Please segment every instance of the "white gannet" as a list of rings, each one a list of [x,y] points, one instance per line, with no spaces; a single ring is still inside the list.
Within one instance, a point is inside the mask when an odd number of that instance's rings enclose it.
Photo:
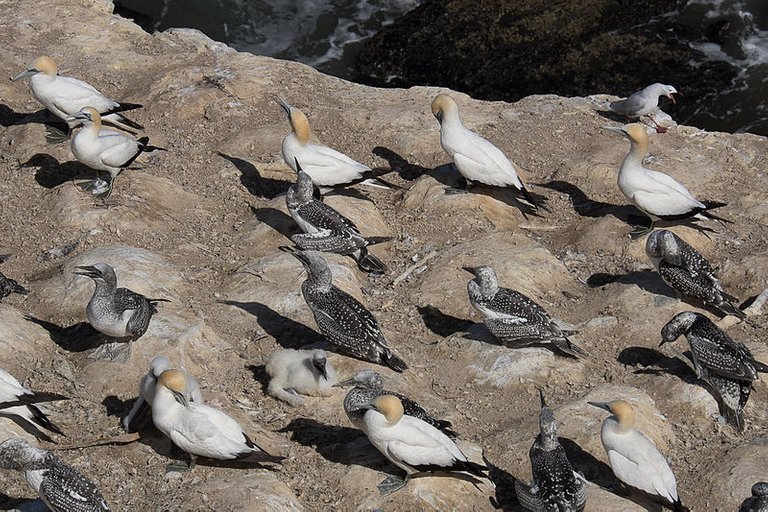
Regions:
[[[288,116],[292,131],[282,141],[282,155],[285,162],[291,169],[298,172],[297,161],[301,163],[301,167],[318,187],[330,187],[358,183],[383,188],[390,188],[374,178],[365,177],[373,171],[370,167],[354,160],[344,154],[325,145],[310,142],[310,127],[306,115],[300,110],[292,106],[278,96],[277,100]]]
[[[200,403],[190,402],[186,375],[179,370],[170,369],[163,372],[158,378],[152,406],[152,416],[155,426],[168,437],[179,448],[191,456],[189,465],[183,466],[176,464],[169,465],[169,470],[188,470],[194,468],[197,456],[220,460],[248,459],[257,462],[279,462],[283,458],[271,455],[256,445],[245,433],[237,421],[218,409]]]
[[[67,464],[53,453],[33,446],[21,438],[11,438],[0,443],[0,468],[17,470],[23,472],[28,483],[38,494],[47,507],[54,512],[93,512],[110,510],[103,496],[95,484],[80,472]]]
[[[5,370],[0,367],[0,404],[10,404],[7,406],[3,405],[0,409],[0,417],[7,417],[13,419],[20,419],[23,427],[31,424],[31,428],[35,436],[49,442],[54,442],[48,435],[40,431],[38,427],[63,435],[62,430],[57,426],[34,404],[42,402],[65,400],[69,398],[59,394],[46,392],[33,391],[21,385],[19,381]]]
[[[712,267],[706,258],[681,238],[669,230],[657,230],[650,234],[646,242],[646,253],[652,261],[662,279],[677,292],[681,295],[695,299],[718,309],[725,315],[734,315],[742,319],[746,318],[746,314],[734,304],[739,300],[724,292],[722,287]]]
[[[667,131],[666,127],[660,126],[650,114],[658,107],[658,98],[663,96],[668,98],[675,104],[674,94],[681,94],[672,86],[659,83],[655,83],[643,89],[632,94],[624,99],[610,103],[609,108],[613,111],[622,115],[629,119],[639,119],[646,115],[653,122],[658,133],[663,133]]]
[[[139,394],[131,410],[123,420],[123,426],[126,431],[130,431],[135,419],[142,416],[147,407],[151,407],[154,396],[157,379],[163,372],[171,367],[169,359],[164,355],[154,356],[150,363],[149,371],[140,379],[139,386]],[[198,403],[203,403],[198,381],[189,374],[185,374],[187,381],[187,387],[189,394],[189,400]]]
[[[737,430],[742,431],[744,427],[742,412],[748,400],[754,382],[759,379],[758,373],[768,373],[768,366],[756,360],[750,351],[744,344],[733,340],[704,315],[690,311],[678,313],[663,327],[661,333],[662,337],[661,346],[665,343],[673,342],[684,334],[689,343],[695,372],[698,378],[706,382],[715,390],[726,413],[724,417],[733,423]]]
[[[651,219],[650,227],[632,233],[637,236],[645,234],[652,230],[655,220],[701,220],[714,219],[723,222],[732,222],[715,215],[708,210],[726,206],[723,202],[698,201],[683,185],[667,174],[649,169],[643,166],[643,160],[648,153],[649,143],[648,135],[645,125],[635,123],[619,127],[603,127],[608,130],[625,136],[631,143],[630,149],[622,164],[618,176],[618,185],[623,194],[639,209]]]
[[[518,347],[539,343],[549,342],[563,353],[578,358],[587,356],[587,353],[568,338],[579,331],[561,328],[538,303],[516,290],[500,287],[494,269],[489,266],[479,266],[477,267],[461,267],[466,271],[476,275],[475,279],[470,280],[467,287],[470,303],[486,317],[484,323],[490,332],[507,346]]]
[[[89,105],[65,119],[74,126],[81,124],[84,126],[71,141],[71,151],[79,162],[98,171],[107,171],[110,175],[110,181],[102,184],[98,179],[94,183],[93,193],[107,197],[111,194],[114,178],[126,169],[141,153],[164,149],[148,145],[149,137],[144,137],[137,139],[125,133],[113,129],[102,128],[101,117],[98,111]]]
[[[56,116],[70,123],[67,117],[73,115],[86,106],[91,106],[103,115],[104,120],[119,128],[129,131],[133,129],[142,130],[142,126],[126,117],[121,112],[142,107],[140,104],[122,103],[109,99],[89,84],[78,79],[57,74],[57,64],[51,57],[41,56],[34,61],[31,67],[11,80],[15,81],[30,76],[30,86],[34,97],[48,110]]]
[[[275,351],[270,355],[265,369],[270,378],[267,393],[276,398],[286,402],[293,406],[298,406],[304,403],[303,395],[312,396],[331,396],[334,392],[333,386],[338,383],[336,371],[327,359],[325,351],[319,349],[311,350],[301,350],[284,349]]]
[[[676,512],[684,510],[677,491],[676,479],[663,455],[659,452],[653,441],[640,431],[634,428],[635,413],[631,405],[622,399],[609,402],[589,402],[589,404],[603,409],[613,414],[604,421],[601,431],[601,441],[606,452],[613,472],[624,483],[654,496],[659,496],[668,501]]]
[[[440,94],[432,101],[432,112],[440,124],[440,141],[444,150],[451,158],[457,170],[466,180],[496,187],[513,187],[522,193],[526,204],[537,211],[538,207],[521,180],[515,167],[500,149],[476,133],[465,128],[461,121],[457,104],[453,98],[445,94]]]
[[[405,480],[391,475],[378,486],[382,494],[389,494],[403,487],[413,475],[438,471],[453,472],[467,472],[483,478],[487,477],[488,467],[469,461],[455,443],[446,435],[431,425],[416,417],[405,415],[402,403],[395,395],[381,395],[368,404],[361,428],[375,447],[394,464],[406,472]]]

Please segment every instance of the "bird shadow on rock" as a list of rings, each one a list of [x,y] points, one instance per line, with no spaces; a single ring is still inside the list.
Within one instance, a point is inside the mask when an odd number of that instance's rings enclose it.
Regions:
[[[25,319],[44,328],[49,333],[51,340],[64,350],[71,352],[82,352],[99,347],[106,342],[115,340],[107,340],[103,334],[97,331],[88,322],[82,322],[66,327],[62,327],[56,324],[35,317],[30,315],[26,315]]]
[[[499,509],[503,511],[522,510],[515,489],[515,477],[505,470],[491,463],[484,457],[484,461],[489,470],[489,479],[494,483],[495,489],[495,495],[489,497],[489,501],[495,509]]]
[[[416,307],[426,327],[435,334],[442,337],[447,337],[455,333],[468,331],[474,324],[472,321],[455,317],[442,313],[438,308],[431,305]]]
[[[266,370],[266,365],[250,365],[246,367],[251,371],[255,381],[257,381],[261,385],[262,391],[267,390],[269,383],[270,379],[269,375]]]
[[[316,331],[298,322],[279,314],[267,306],[257,302],[242,302],[227,300],[220,300],[219,303],[237,307],[255,316],[260,327],[269,335],[275,339],[278,344],[285,348],[299,349],[308,344],[325,341],[323,337]]]
[[[589,287],[594,288],[600,287],[610,283],[615,283],[635,285],[641,289],[655,295],[662,296],[673,299],[676,299],[676,292],[660,278],[656,272],[652,270],[644,270],[642,271],[633,271],[623,274],[595,273],[588,277],[586,282]]]
[[[271,207],[258,208],[250,207],[257,220],[269,226],[289,239],[292,235],[300,232],[293,218],[279,210]]]
[[[292,183],[288,181],[262,177],[257,168],[248,161],[219,152],[217,152],[217,155],[233,164],[241,173],[240,182],[252,195],[272,199],[287,192]]]
[[[49,510],[41,499],[14,498],[5,494],[0,490],[0,510],[15,510],[22,512],[42,511]]]
[[[647,217],[635,207],[630,205],[618,205],[592,200],[578,187],[566,181],[556,180],[545,183],[540,183],[536,185],[559,192],[568,196],[576,213],[583,217],[597,218],[612,215],[623,222],[633,226],[642,225],[647,225],[648,221]]]
[[[429,172],[432,169],[411,163],[394,151],[388,148],[382,146],[378,146],[373,149],[373,154],[387,161],[391,171],[396,172],[403,180],[412,181],[424,174]]]
[[[665,374],[670,374],[675,376],[684,382],[690,384],[697,384],[698,380],[695,375],[691,371],[687,364],[676,357],[669,357],[656,349],[636,346],[637,347],[628,347],[621,351],[617,359],[622,364],[638,368],[633,372],[636,374],[658,375]],[[686,351],[683,355],[692,361],[690,352]]]
[[[57,128],[62,127],[66,127],[66,122],[50,113],[47,109],[43,109],[33,112],[23,113],[14,111],[12,108],[4,104],[0,104],[0,125],[7,127],[14,125],[19,125],[33,123],[37,123],[56,126]]]
[[[37,153],[31,157],[27,162],[21,164],[21,167],[37,167],[35,178],[38,184],[45,188],[50,189],[54,188],[68,181],[72,181],[79,178],[86,179],[94,179],[99,177],[98,172],[76,161],[72,161],[61,163],[56,159],[50,155],[43,153]]]

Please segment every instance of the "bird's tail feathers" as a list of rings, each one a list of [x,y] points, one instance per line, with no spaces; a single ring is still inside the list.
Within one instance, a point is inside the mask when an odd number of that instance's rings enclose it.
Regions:
[[[689,509],[683,505],[681,500],[679,499],[672,503],[673,511],[676,512],[690,512],[690,509]]]
[[[167,151],[167,149],[162,147],[149,145],[149,137],[145,136],[138,139],[139,144],[140,143],[143,152],[162,151]]]
[[[756,371],[760,373],[768,373],[768,365],[765,364],[756,360],[753,360],[753,367],[754,365]]]
[[[384,363],[392,369],[397,372],[401,373],[408,368],[405,362],[396,355],[390,350],[386,350],[382,357]]]
[[[566,354],[578,359],[585,358],[589,356],[587,352],[581,348],[570,339],[566,335],[561,338],[552,339],[553,345]]]
[[[27,407],[31,412],[34,419],[35,423],[50,431],[54,432],[63,436],[66,436],[62,430],[56,425],[38,408],[34,405],[28,405]]]
[[[366,237],[365,240],[367,245],[374,245],[391,241],[395,237],[374,236],[372,237]]]
[[[488,478],[488,474],[490,470],[486,465],[477,463],[470,461],[456,461],[454,468],[459,470],[468,472],[482,478]]]
[[[20,285],[14,280],[8,279],[9,283],[11,286],[11,291],[18,294],[23,294],[25,295],[29,293],[27,289]]]
[[[711,212],[710,210],[716,209],[727,205],[727,203],[708,201],[703,201],[703,203],[707,208],[699,213],[701,215],[710,219],[716,220],[722,224],[731,224],[734,222],[732,220],[724,218]]]
[[[28,404],[32,404],[46,402],[65,400],[69,400],[70,398],[66,396],[60,394],[49,392],[36,392],[33,394],[27,394],[18,396],[18,401],[22,403]]]
[[[737,306],[738,300],[737,298],[721,291],[721,295],[723,296],[723,302],[718,306],[720,310],[727,314],[735,316],[742,320],[744,320],[747,316],[747,314]]]
[[[358,266],[362,271],[373,274],[385,274],[389,268],[377,257],[368,251],[363,247],[360,252],[360,255],[357,259]]]

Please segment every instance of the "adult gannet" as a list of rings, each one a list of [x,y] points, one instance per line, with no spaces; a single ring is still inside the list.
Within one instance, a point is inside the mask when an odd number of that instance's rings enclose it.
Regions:
[[[302,250],[314,250],[349,255],[356,261],[361,270],[380,275],[388,270],[386,266],[379,258],[368,252],[367,246],[389,241],[392,237],[364,237],[352,221],[325,203],[315,199],[313,195],[314,187],[311,177],[304,172],[297,161],[297,182],[290,187],[286,195],[286,204],[290,214],[304,233],[291,236],[291,240]]]
[[[378,486],[382,494],[387,495],[403,487],[411,477],[420,473],[431,473],[436,471],[455,472],[467,472],[483,478],[487,477],[488,468],[483,465],[468,461],[466,457],[451,439],[433,426],[413,416],[404,415],[403,405],[397,397],[392,395],[384,395],[376,398],[368,404],[361,429],[365,432],[372,444],[386,457],[397,466],[407,472],[404,480],[391,475]]]
[[[305,402],[302,395],[313,396],[331,396],[334,392],[333,388],[338,382],[336,371],[327,359],[325,351],[319,349],[311,350],[301,350],[284,349],[275,351],[270,355],[265,369],[270,378],[267,393],[276,398],[297,407]]]
[[[123,420],[123,426],[126,431],[131,431],[131,426],[137,418],[141,417],[148,407],[151,407],[155,391],[157,379],[164,371],[170,368],[170,361],[166,356],[160,355],[154,357],[150,363],[149,371],[140,379],[139,386],[139,394],[131,410]],[[203,403],[198,381],[189,374],[185,374],[190,401],[198,403]]]
[[[41,56],[34,61],[31,67],[11,80],[15,81],[30,76],[30,86],[34,97],[47,109],[56,116],[70,123],[68,118],[87,106],[91,106],[101,114],[105,120],[117,127],[127,130],[134,129],[140,130],[144,127],[130,119],[120,112],[143,107],[139,104],[121,103],[109,99],[89,84],[78,79],[57,74],[57,64],[51,57]]]
[[[706,317],[694,312],[681,312],[674,316],[661,330],[662,340],[661,344],[675,341],[679,336],[684,334],[689,343],[695,371],[698,378],[706,382],[715,389],[725,410],[727,419],[735,424],[736,428],[741,431],[744,427],[742,412],[747,402],[754,382],[760,379],[758,373],[768,373],[768,365],[755,360],[751,352],[744,344],[733,340]]]
[[[657,230],[650,234],[646,242],[646,253],[652,261],[662,279],[680,294],[695,299],[719,309],[724,314],[734,315],[742,319],[746,317],[745,313],[736,306],[738,299],[724,292],[720,283],[710,263],[695,249],[675,234],[667,230]]]
[[[7,403],[18,403],[18,405],[0,408],[0,416],[19,420],[25,426],[31,425],[31,429],[37,437],[49,442],[54,442],[48,435],[40,431],[38,427],[63,435],[63,431],[56,425],[34,404],[43,402],[65,400],[69,398],[56,393],[33,391],[21,385],[19,381],[6,371],[0,368],[0,404]]]
[[[623,194],[639,209],[650,218],[651,224],[648,228],[634,232],[633,235],[642,235],[652,230],[655,220],[701,220],[714,219],[723,222],[732,222],[712,214],[709,210],[725,206],[727,203],[706,201],[701,202],[694,198],[687,188],[668,175],[643,167],[643,160],[648,153],[649,141],[646,126],[635,123],[619,127],[605,127],[605,129],[625,136],[632,143],[629,152],[625,158],[618,174],[618,185]]]
[[[658,107],[658,98],[663,96],[669,98],[674,105],[676,103],[674,95],[680,93],[672,86],[659,83],[655,83],[643,89],[632,94],[624,99],[613,102],[609,105],[610,110],[625,116],[629,119],[638,119],[647,116],[654,124],[658,133],[663,133],[667,131],[666,127],[660,126],[650,114]]]
[[[47,507],[54,512],[93,512],[110,510],[102,494],[93,482],[77,470],[65,463],[53,453],[33,446],[21,438],[11,438],[0,443],[0,468],[17,470],[23,472],[28,483],[38,494]]]
[[[353,297],[332,284],[333,276],[327,262],[320,254],[314,251],[297,251],[288,247],[280,247],[283,251],[288,252],[301,262],[308,275],[301,288],[304,299],[312,311],[319,329],[329,342],[355,357],[368,361],[386,365],[399,373],[408,367],[390,348],[375,318],[367,308]]]
[[[609,402],[589,402],[589,404],[603,409],[613,414],[604,421],[601,431],[601,441],[606,452],[613,472],[622,482],[654,496],[659,496],[668,501],[676,512],[685,510],[678,495],[675,477],[663,455],[657,449],[653,441],[640,431],[634,428],[635,413],[631,405],[622,399]]]
[[[553,321],[542,307],[524,294],[512,289],[500,287],[495,271],[489,266],[463,267],[463,269],[475,275],[475,279],[469,281],[467,286],[469,299],[472,305],[486,317],[484,323],[490,332],[507,346],[519,347],[548,341],[565,354],[575,357],[583,357],[588,355],[567,337],[579,331],[563,329]]]
[[[502,151],[478,134],[465,128],[461,121],[457,105],[453,98],[445,94],[440,94],[432,101],[432,112],[440,124],[440,142],[445,152],[451,157],[458,172],[467,180],[471,182],[479,182],[487,185],[499,187],[507,187],[512,186],[523,194],[526,203],[536,211],[538,207],[519,177],[515,167]]]
[[[138,139],[117,130],[102,128],[101,117],[98,111],[89,105],[74,114],[66,118],[74,127],[82,123],[83,127],[72,140],[71,147],[72,152],[78,161],[98,171],[107,171],[110,175],[109,182],[95,181],[93,187],[93,193],[108,197],[111,193],[114,179],[136,159],[141,153],[165,149],[148,145],[149,137]]]
[[[172,440],[175,445],[191,456],[190,463],[184,467],[173,465],[169,466],[169,470],[188,470],[194,468],[197,456],[220,460],[248,459],[257,462],[279,462],[283,458],[271,455],[256,445],[243,431],[237,421],[218,409],[200,403],[190,402],[186,376],[180,370],[170,369],[163,372],[158,378],[152,406],[152,419],[157,428]]]

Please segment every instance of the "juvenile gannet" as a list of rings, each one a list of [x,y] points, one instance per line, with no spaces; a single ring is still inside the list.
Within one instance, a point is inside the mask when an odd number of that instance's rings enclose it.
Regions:
[[[290,187],[286,195],[286,204],[290,214],[304,233],[291,236],[291,240],[302,250],[314,250],[349,255],[356,261],[361,270],[376,274],[381,274],[387,271],[386,265],[374,255],[368,252],[367,246],[389,241],[392,237],[364,237],[352,221],[325,203],[313,197],[314,185],[309,175],[303,171],[300,165],[296,162],[298,172],[297,182]]]
[[[329,342],[358,358],[375,363],[384,364],[396,371],[401,372],[408,367],[389,347],[375,318],[367,308],[353,297],[332,284],[332,274],[327,262],[320,254],[314,251],[297,251],[287,247],[281,247],[285,252],[289,252],[302,263],[308,275],[301,288],[304,299],[312,311],[319,329]]]
[[[584,509],[587,497],[586,479],[574,471],[565,451],[559,441],[557,433],[558,425],[551,409],[546,405],[543,393],[540,390],[541,408],[539,421],[540,431],[529,452],[532,474],[532,484],[528,485],[519,479],[515,479],[515,488],[518,499],[523,508],[535,512],[579,512]]]
[[[744,426],[742,413],[750,394],[754,381],[760,380],[758,373],[768,373],[768,365],[755,360],[751,352],[744,344],[733,340],[704,315],[692,312],[681,312],[674,316],[661,330],[662,340],[661,345],[674,341],[680,336],[684,334],[689,343],[695,371],[698,378],[710,384],[719,395],[720,401],[726,410],[726,418],[733,422],[738,430],[743,430]]]
[[[359,183],[382,188],[390,188],[373,178],[365,178],[373,171],[370,167],[354,160],[342,153],[327,146],[310,142],[310,127],[306,115],[300,110],[292,106],[278,96],[277,101],[287,114],[292,130],[282,141],[282,155],[285,162],[292,170],[299,172],[297,161],[301,163],[303,169],[318,187],[331,187],[359,182]]]
[[[112,338],[128,338],[131,342],[144,335],[148,328],[152,315],[157,312],[156,307],[157,303],[167,299],[149,299],[142,295],[126,288],[117,288],[117,279],[114,270],[110,265],[101,263],[90,266],[78,266],[75,274],[87,276],[94,280],[95,286],[94,293],[87,306],[86,310],[88,321],[94,329]],[[104,350],[108,352],[118,347],[110,343]],[[127,357],[127,353],[122,353],[119,358]]]
[[[376,398],[367,405],[368,409],[364,416],[361,428],[375,447],[394,464],[406,472],[405,480],[391,475],[378,486],[382,494],[389,494],[403,487],[411,477],[420,473],[431,473],[436,471],[453,472],[467,472],[486,479],[488,467],[480,464],[468,461],[466,457],[451,439],[433,426],[413,416],[404,415],[403,405],[397,397],[392,395],[384,395]]]
[[[718,309],[726,315],[734,315],[740,318],[744,319],[747,315],[734,304],[739,300],[724,292],[720,283],[710,263],[695,249],[675,234],[667,230],[657,230],[650,234],[646,242],[646,253],[651,259],[659,274],[665,282],[682,295],[693,298]]]
[[[218,409],[200,403],[190,402],[186,376],[180,370],[170,369],[163,372],[158,378],[152,406],[152,418],[156,427],[173,441],[176,446],[191,456],[190,463],[184,468],[172,464],[169,469],[193,469],[197,456],[220,460],[248,459],[257,462],[279,462],[283,458],[271,455],[256,445],[243,431],[237,421]]]
[[[140,379],[139,386],[139,394],[130,412],[123,420],[123,426],[126,431],[131,431],[131,426],[137,418],[141,417],[146,409],[152,405],[157,379],[164,371],[170,368],[170,361],[166,356],[160,355],[153,358],[150,363],[149,371]],[[185,374],[187,381],[187,388],[189,392],[189,400],[198,403],[203,403],[198,381],[189,374]]]
[[[752,485],[751,492],[752,496],[744,500],[739,508],[739,512],[768,512],[768,482],[759,482]]]
[[[463,267],[463,269],[477,276],[468,282],[467,289],[471,304],[486,317],[484,322],[488,329],[506,346],[519,347],[537,343],[550,342],[563,353],[579,358],[588,355],[568,338],[579,331],[565,329],[558,326],[541,306],[520,292],[499,286],[495,271],[489,266]]]
[[[654,124],[658,133],[664,133],[668,128],[660,126],[650,114],[658,107],[658,98],[663,96],[668,98],[675,104],[674,94],[679,94],[677,90],[672,86],[659,83],[655,83],[647,87],[630,95],[627,98],[610,103],[609,108],[613,111],[623,115],[630,119],[638,119],[647,116]]]
[[[25,294],[29,293],[27,289],[20,285],[13,279],[7,277],[0,271],[0,300],[6,297],[12,293]],[[5,260],[6,256],[0,256],[0,263]]]
[[[43,402],[65,400],[69,398],[59,394],[46,392],[33,391],[21,385],[19,381],[6,371],[0,368],[0,403],[13,402],[22,402],[22,405],[0,408],[0,416],[14,419],[18,418],[23,424],[32,424],[32,430],[37,437],[49,442],[54,442],[48,435],[37,428],[38,426],[61,435],[65,435],[61,429],[57,426],[34,404]]]
[[[338,382],[336,371],[327,359],[325,351],[317,349],[313,350],[301,350],[283,349],[272,352],[266,365],[266,372],[271,377],[267,390],[268,394],[293,406],[298,406],[304,403],[303,395],[312,396],[331,396],[334,392],[333,388]]]
[[[51,57],[43,56],[37,58],[30,68],[11,80],[15,81],[30,76],[30,86],[34,97],[48,110],[56,116],[70,123],[67,117],[73,115],[85,107],[90,106],[97,110],[103,116],[104,120],[122,129],[129,131],[133,129],[140,130],[144,127],[128,118],[121,112],[142,107],[140,104],[122,103],[109,99],[89,84],[78,79],[57,74],[57,64]]]
[[[605,129],[625,136],[632,143],[629,152],[625,158],[618,174],[618,185],[623,194],[639,209],[651,219],[651,225],[647,228],[633,233],[639,236],[652,230],[654,222],[659,219],[671,221],[688,219],[693,220],[715,219],[721,222],[732,222],[713,214],[709,210],[725,206],[727,203],[706,201],[701,202],[694,198],[686,188],[669,175],[643,167],[643,160],[648,152],[649,140],[645,125],[635,123],[619,127],[605,127]]]
[[[394,395],[401,401],[405,415],[412,416],[422,420],[436,428],[452,438],[457,437],[457,433],[451,430],[452,424],[448,421],[435,418],[416,402],[404,395],[384,389],[382,376],[372,369],[365,369],[360,371],[351,378],[335,385],[340,387],[355,386],[345,396],[343,404],[345,412],[352,423],[356,427],[362,429],[363,419],[370,403],[376,398],[383,395]]]
[[[148,145],[149,137],[143,137],[138,140],[128,134],[112,129],[102,128],[101,117],[98,111],[89,105],[65,119],[75,127],[80,124],[84,126],[72,140],[71,145],[72,152],[78,161],[98,171],[107,171],[110,175],[110,181],[103,185],[98,179],[94,183],[93,193],[108,197],[112,190],[114,180],[124,169],[128,168],[141,153],[164,149]]]
[[[30,487],[35,490],[48,508],[54,512],[93,512],[110,510],[102,494],[93,482],[77,470],[64,462],[53,453],[33,446],[21,438],[11,438],[0,443],[0,468],[22,471]]]
[[[588,402],[589,404],[606,410],[613,414],[604,421],[601,431],[601,440],[614,474],[624,483],[652,495],[661,497],[668,501],[676,512],[684,510],[677,491],[676,480],[665,458],[658,450],[653,441],[640,431],[634,428],[635,413],[631,405],[622,399],[609,402]]]
[[[465,128],[461,121],[457,105],[453,98],[445,94],[439,94],[432,102],[432,112],[440,124],[440,142],[445,152],[451,157],[458,172],[468,181],[477,182],[496,187],[507,187],[512,186],[523,194],[526,203],[536,211],[538,207],[519,177],[515,167],[502,151],[478,134]]]

